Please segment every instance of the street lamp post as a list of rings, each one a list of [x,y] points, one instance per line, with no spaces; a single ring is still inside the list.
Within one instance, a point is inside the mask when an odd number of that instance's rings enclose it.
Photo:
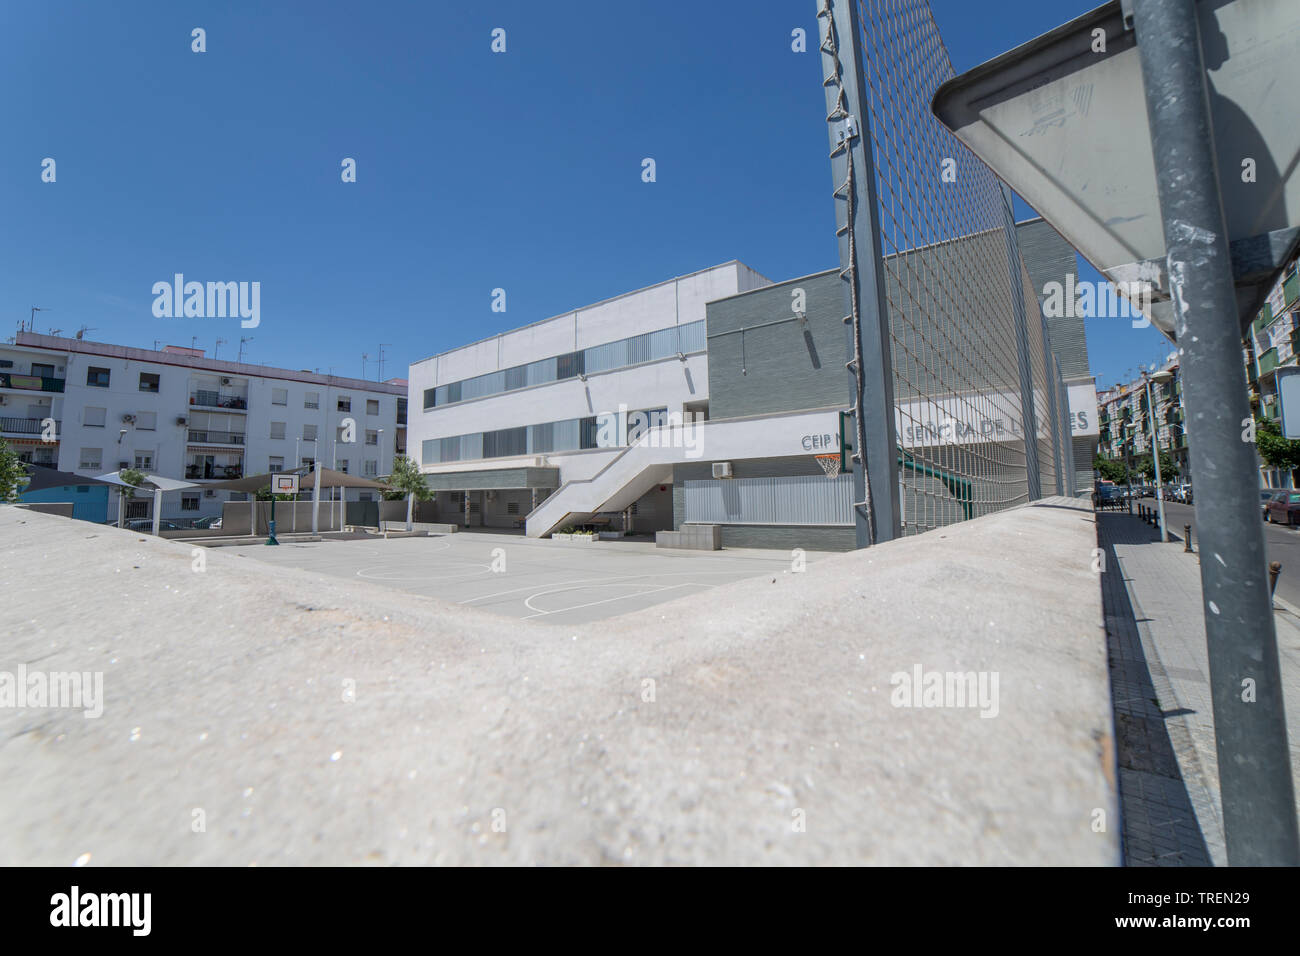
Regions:
[[[1162,370],[1153,374],[1147,371],[1143,372],[1152,436],[1152,454],[1155,470],[1156,492],[1160,538],[1162,543],[1168,540],[1166,527],[1158,435],[1151,386],[1152,381],[1163,384],[1171,380],[1173,376],[1169,370]]]

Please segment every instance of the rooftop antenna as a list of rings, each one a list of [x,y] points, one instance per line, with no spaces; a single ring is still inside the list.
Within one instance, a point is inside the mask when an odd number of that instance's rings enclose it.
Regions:
[[[213,359],[217,359],[220,346],[223,344],[228,344],[227,340],[218,337],[215,342],[214,348]]]
[[[241,336],[240,341],[240,346],[238,356],[238,361],[242,363],[242,359],[245,343],[252,341],[254,337],[247,337]]]
[[[391,346],[392,343],[380,343],[379,347],[378,362],[378,368],[377,381],[382,381],[383,377],[384,354],[383,351],[386,346]]]
[[[191,349],[197,349],[197,335],[193,336],[192,335]]]
[[[368,359],[368,353],[363,353],[362,358],[362,374],[361,378],[365,380],[366,374],[366,367]]]
[[[31,307],[31,317],[28,324],[28,331],[34,331],[34,313],[37,311],[53,311],[48,309],[44,309],[40,307]]]
[[[155,351],[158,351],[162,340],[154,340],[153,345]]]
[[[96,331],[97,329],[89,327],[83,326],[79,328],[75,334],[75,338],[78,340],[82,340],[86,332],[92,331]]]

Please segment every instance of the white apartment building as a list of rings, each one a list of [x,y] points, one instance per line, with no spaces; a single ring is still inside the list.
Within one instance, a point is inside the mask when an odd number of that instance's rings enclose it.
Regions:
[[[12,344],[0,344],[0,437],[25,460],[92,477],[128,467],[193,483],[198,487],[163,495],[163,519],[195,519],[219,513],[225,500],[246,500],[246,494],[206,489],[202,486],[248,475],[287,470],[319,460],[325,466],[371,478],[390,473],[394,456],[406,451],[406,382],[378,382],[210,359],[200,350],[172,346],[149,350],[19,331]],[[127,517],[151,517],[152,499],[138,498],[130,503]],[[111,496],[109,517],[116,519],[117,495]],[[344,441],[350,421],[354,441]]]

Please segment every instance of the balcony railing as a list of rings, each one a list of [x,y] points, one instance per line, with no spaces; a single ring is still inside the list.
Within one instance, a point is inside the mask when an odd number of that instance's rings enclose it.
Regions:
[[[231,480],[243,477],[243,470],[241,465],[206,465],[202,466],[190,465],[186,467],[185,476],[186,480]]]
[[[247,408],[247,397],[231,394],[224,394],[217,391],[207,390],[197,390],[190,395],[190,404],[199,407],[238,409],[242,410]]]
[[[39,434],[44,431],[42,422],[46,419],[34,418],[0,417],[0,431],[21,434]],[[56,422],[56,434],[60,423]]]
[[[191,428],[188,432],[188,442],[196,444],[220,444],[243,445],[245,441],[245,434],[226,431],[219,431],[195,429]]]
[[[65,380],[61,378],[16,375],[9,373],[0,373],[0,387],[62,393],[64,390]]]

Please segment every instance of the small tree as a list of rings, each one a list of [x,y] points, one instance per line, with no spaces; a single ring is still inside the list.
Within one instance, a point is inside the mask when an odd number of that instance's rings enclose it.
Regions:
[[[16,500],[22,485],[26,483],[27,475],[26,468],[16,453],[9,449],[4,441],[0,438],[0,501],[7,502],[12,502]]]
[[[1145,453],[1134,460],[1134,472],[1152,482],[1155,478],[1155,469],[1152,454]],[[1160,450],[1160,461],[1161,479],[1166,481],[1177,477],[1180,472],[1168,451]]]
[[[392,473],[386,480],[387,484],[394,486],[394,490],[384,492],[383,497],[387,500],[403,500],[410,494],[414,494],[416,500],[424,501],[432,498],[433,494],[428,487],[424,475],[419,471],[419,467],[411,458],[400,455],[395,457]]]
[[[1126,482],[1126,470],[1123,462],[1113,460],[1098,454],[1093,459],[1093,468],[1098,471],[1102,479],[1118,483]]]
[[[284,494],[272,495],[271,486],[268,484],[260,487],[255,494],[256,500],[261,501],[269,501],[273,499],[277,501],[291,501],[295,500],[296,496],[288,494]]]
[[[133,468],[126,468],[118,471],[118,477],[127,487],[119,487],[119,527],[125,516],[126,504],[134,495],[139,486],[146,480],[145,474]]]
[[[1256,417],[1256,446],[1261,459],[1271,468],[1284,469],[1290,474],[1300,467],[1300,440],[1289,440],[1283,437],[1276,423],[1264,418]]]

